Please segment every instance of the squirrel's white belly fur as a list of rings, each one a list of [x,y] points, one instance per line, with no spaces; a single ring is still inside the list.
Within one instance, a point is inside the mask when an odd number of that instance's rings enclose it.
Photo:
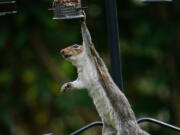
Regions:
[[[88,90],[89,94],[92,98],[98,112],[103,122],[108,123],[114,127],[115,127],[118,125],[120,125],[117,120],[118,120],[118,116],[110,103],[110,102],[107,97],[104,89],[100,82],[96,68],[94,64],[95,63],[92,63],[90,58],[86,55],[84,55],[84,59],[81,59],[82,65],[85,65],[83,66],[76,67],[78,68],[78,77],[86,87]],[[118,128],[120,128],[119,126]]]

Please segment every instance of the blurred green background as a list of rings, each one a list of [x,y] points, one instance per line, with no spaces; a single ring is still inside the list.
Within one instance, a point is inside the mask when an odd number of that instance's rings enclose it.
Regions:
[[[40,135],[51,132],[55,135],[67,135],[85,125],[100,119],[86,90],[78,91],[70,91],[62,94],[59,90],[62,84],[68,81],[76,79],[76,69],[61,57],[59,51],[63,48],[73,44],[82,42],[80,30],[80,26],[78,21],[56,21],[52,20],[53,14],[47,9],[51,7],[51,1],[43,0],[17,0],[18,14],[0,17],[0,113],[0,135]],[[138,0],[118,0],[118,11],[120,38],[120,45],[122,56],[123,69],[124,91],[130,102],[136,114],[137,118],[145,117],[152,117],[175,125],[180,126],[180,60],[180,1],[176,0],[172,3],[163,3],[143,4]],[[87,20],[96,48],[103,58],[110,71],[109,51],[108,47],[105,2],[101,0],[82,0],[83,5],[88,6]],[[155,125],[145,123],[141,124],[143,128],[153,135],[175,135],[179,133]],[[95,127],[83,133],[82,135],[101,135],[101,127]]]

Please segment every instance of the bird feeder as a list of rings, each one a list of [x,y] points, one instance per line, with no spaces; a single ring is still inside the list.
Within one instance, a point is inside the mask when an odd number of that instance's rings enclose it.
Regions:
[[[16,14],[17,13],[16,8],[16,1],[1,1],[0,4],[0,16],[2,16],[10,14]]]
[[[54,15],[53,19],[56,20],[60,20],[73,19],[84,18],[83,10],[82,9],[81,4],[81,0],[53,0],[53,7],[52,9],[54,13]]]

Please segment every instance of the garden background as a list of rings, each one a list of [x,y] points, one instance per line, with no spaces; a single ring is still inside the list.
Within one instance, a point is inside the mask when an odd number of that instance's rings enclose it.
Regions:
[[[40,135],[51,132],[55,135],[67,135],[87,124],[96,121],[100,119],[91,100],[88,95],[86,90],[78,91],[69,91],[65,93],[60,93],[60,88],[62,84],[68,81],[76,79],[76,69],[68,62],[63,59],[60,55],[59,50],[75,43],[82,44],[79,21],[56,21],[52,20],[53,14],[47,9],[51,7],[51,1],[43,0],[18,0],[17,3],[18,14],[0,17],[0,114],[0,135]],[[172,3],[163,3],[143,4],[138,0],[118,0],[118,13],[122,62],[124,88],[123,90],[130,102],[136,114],[137,118],[145,117],[152,117],[175,125],[180,126],[180,35],[180,1],[176,0]],[[101,0],[82,0],[83,5],[88,6],[87,19],[87,23],[92,35],[93,41],[98,51],[110,69],[109,47],[108,45],[105,2]],[[143,128],[153,135],[176,135],[176,132],[151,124],[141,124]],[[101,135],[101,127],[95,127],[83,133],[83,135]]]

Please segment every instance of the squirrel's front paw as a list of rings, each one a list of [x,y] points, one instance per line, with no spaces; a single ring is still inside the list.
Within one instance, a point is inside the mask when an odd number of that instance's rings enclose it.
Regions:
[[[72,83],[68,82],[70,83],[65,83],[61,88],[61,92],[65,92],[67,89],[72,88]]]

